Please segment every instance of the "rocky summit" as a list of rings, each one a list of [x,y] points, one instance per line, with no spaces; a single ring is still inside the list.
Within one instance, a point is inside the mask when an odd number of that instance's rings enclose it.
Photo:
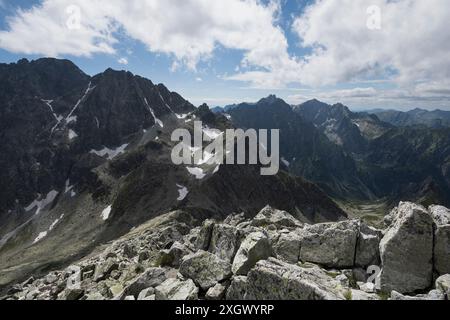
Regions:
[[[312,224],[302,223],[288,212],[266,207],[253,219],[246,218],[244,214],[233,214],[222,220],[198,220],[189,213],[179,210],[154,218],[115,241],[109,243],[88,256],[62,270],[55,270],[42,277],[29,279],[11,287],[3,299],[34,300],[48,299],[63,300],[277,300],[445,300],[449,298],[449,274],[440,269],[449,255],[449,246],[442,248],[441,242],[448,244],[448,238],[440,239],[440,229],[450,216],[450,211],[446,208],[433,206],[428,209],[412,203],[401,203],[386,217],[386,229],[378,230],[370,227],[360,220]]]

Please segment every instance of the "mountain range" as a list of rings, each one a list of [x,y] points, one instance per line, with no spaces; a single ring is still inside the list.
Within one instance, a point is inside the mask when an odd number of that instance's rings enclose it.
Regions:
[[[450,128],[444,125],[428,127],[395,124],[376,114],[352,112],[342,104],[330,105],[314,100],[293,107],[275,96],[270,96],[252,104],[243,103],[211,111],[207,105],[196,107],[179,95],[164,86],[128,72],[109,69],[91,78],[69,60],[45,59],[30,61],[25,59],[13,64],[0,64],[0,142],[2,146],[0,181],[4,188],[0,189],[0,289],[31,276],[45,274],[50,270],[68,265],[105,244],[118,239],[151,220],[180,209],[200,223],[209,218],[223,219],[234,212],[252,220],[267,205],[288,212],[301,223],[311,224],[346,220],[353,213],[346,210],[348,204],[381,202],[392,209],[401,200],[410,200],[425,205],[437,204],[450,205]],[[184,128],[192,132],[195,120],[203,121],[204,135],[219,134],[230,128],[280,129],[281,171],[275,176],[260,176],[260,165],[211,165],[206,163],[189,166],[174,166],[170,157],[174,144],[170,136],[175,129]],[[172,236],[179,231],[167,227]],[[170,241],[164,244],[169,247],[174,243]]]

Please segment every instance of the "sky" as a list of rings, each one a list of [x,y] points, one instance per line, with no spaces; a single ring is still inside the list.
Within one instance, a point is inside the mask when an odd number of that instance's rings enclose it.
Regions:
[[[196,105],[206,103],[212,107],[244,102],[254,102],[270,94],[275,94],[293,105],[315,98],[331,104],[342,102],[354,110],[366,110],[376,108],[407,110],[417,108],[450,110],[450,34],[448,26],[450,19],[450,4],[445,0],[223,0],[0,0],[0,63],[12,63],[22,58],[35,59],[43,57],[69,58],[88,74],[95,75],[110,67],[119,70],[127,70],[150,79],[155,83],[162,83]]]

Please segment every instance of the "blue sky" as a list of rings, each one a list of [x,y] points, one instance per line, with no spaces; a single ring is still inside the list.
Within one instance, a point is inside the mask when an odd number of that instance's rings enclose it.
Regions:
[[[430,0],[434,4],[424,5],[421,0],[391,2],[387,0],[360,1],[340,0],[330,1],[300,0],[231,0],[220,2],[209,0],[133,0],[129,1],[115,0],[32,0],[0,0],[0,63],[12,63],[23,57],[30,59],[48,56],[70,59],[88,74],[93,75],[110,68],[127,70],[151,79],[154,83],[163,83],[170,89],[179,93],[196,105],[205,102],[212,106],[222,105],[246,101],[251,102],[273,93],[293,104],[316,98],[329,103],[342,102],[357,110],[375,108],[411,109],[417,107],[450,110],[450,61],[448,57],[450,39],[446,29],[450,11],[445,0]],[[431,25],[417,20],[429,21],[431,15],[435,23]]]

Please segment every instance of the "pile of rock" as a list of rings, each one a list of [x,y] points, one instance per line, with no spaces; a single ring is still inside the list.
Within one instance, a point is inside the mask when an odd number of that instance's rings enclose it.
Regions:
[[[99,300],[103,299],[132,300],[194,300],[198,299],[219,300],[271,299],[328,300],[374,300],[386,298],[411,300],[424,299],[443,300],[448,298],[450,291],[450,210],[433,205],[429,210],[411,203],[401,203],[386,218],[387,230],[377,230],[357,220],[311,225],[304,225],[288,213],[267,206],[254,219],[248,220],[243,214],[230,216],[222,222],[207,220],[197,227],[190,223],[193,219],[168,219],[156,227],[142,228],[115,242],[100,254],[63,271],[56,271],[40,279],[31,279],[10,289],[8,299],[32,299]],[[73,270],[80,270],[74,276]],[[403,295],[421,293],[415,296]]]

